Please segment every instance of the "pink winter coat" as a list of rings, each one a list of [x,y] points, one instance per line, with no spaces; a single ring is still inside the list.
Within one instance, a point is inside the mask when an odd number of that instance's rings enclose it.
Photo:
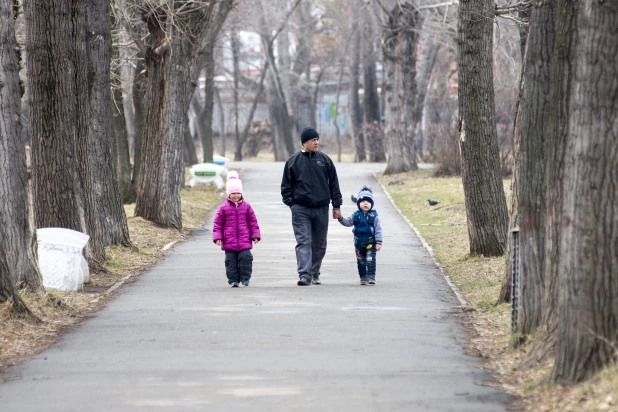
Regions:
[[[213,232],[213,241],[222,240],[221,250],[238,251],[252,248],[252,239],[256,238],[261,239],[260,229],[254,212],[251,206],[247,202],[242,199],[237,205],[228,198],[219,208],[214,219]]]

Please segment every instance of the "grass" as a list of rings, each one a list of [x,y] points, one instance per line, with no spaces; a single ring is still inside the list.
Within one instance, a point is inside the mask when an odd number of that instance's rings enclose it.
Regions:
[[[492,370],[495,378],[499,381],[503,389],[518,397],[513,406],[516,410],[537,411],[618,411],[618,370],[616,366],[610,366],[585,383],[568,387],[548,383],[552,365],[551,360],[531,370],[521,370],[518,366],[534,338],[530,337],[522,345],[523,337],[510,334],[510,304],[496,305],[505,271],[505,257],[491,258],[480,256],[470,257],[463,186],[460,177],[444,178],[433,178],[431,169],[412,172],[378,177],[398,207],[433,249],[436,259],[475,311],[467,314],[466,323],[472,322],[478,332],[470,335],[470,342],[486,360],[487,368]],[[510,182],[504,181],[505,193],[510,194]],[[433,207],[428,204],[428,198],[441,202]]]

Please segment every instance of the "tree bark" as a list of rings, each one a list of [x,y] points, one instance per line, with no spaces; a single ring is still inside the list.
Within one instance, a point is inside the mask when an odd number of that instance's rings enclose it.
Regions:
[[[359,97],[359,93],[360,83],[359,79],[360,73],[360,59],[361,33],[359,29],[360,11],[362,4],[360,0],[355,0],[353,4],[352,15],[351,37],[350,51],[351,55],[350,70],[350,87],[349,110],[351,123],[351,127],[355,149],[355,162],[362,162],[366,160],[365,146],[365,142],[363,130],[363,121],[362,110]]]
[[[230,36],[233,61],[233,81],[234,85],[233,90],[233,100],[234,104],[233,109],[234,110],[232,119],[234,127],[235,145],[235,150],[234,161],[242,161],[242,147],[239,126],[239,88],[240,74],[239,61],[240,47],[237,32],[233,31]]]
[[[146,87],[145,82],[146,78],[144,60],[139,57],[136,61],[133,80],[132,97],[134,112],[134,123],[135,127],[134,134],[134,152],[133,163],[132,184],[136,193],[136,197],[139,196],[139,186],[142,161],[142,136],[144,128],[145,117],[145,99]]]
[[[226,150],[225,127],[225,114],[218,87],[213,87],[215,96],[216,94],[218,109],[219,107],[219,128],[220,148],[220,152],[221,156],[225,156]],[[212,134],[212,127],[211,132]]]
[[[550,72],[554,38],[554,8],[553,1],[549,0],[534,6],[528,37],[524,71],[522,116],[520,130],[520,140],[517,171],[517,186],[520,263],[520,300],[521,306],[517,323],[519,332],[523,334],[533,333],[540,324],[545,293],[544,258],[545,221],[545,163],[544,147],[546,143],[548,130],[548,115],[550,108]]]
[[[424,157],[424,131],[422,125],[422,121],[426,98],[431,78],[441,46],[441,44],[436,42],[433,35],[429,35],[424,38],[421,49],[421,56],[419,64],[419,70],[416,75],[417,89],[417,95],[415,101],[414,119],[415,135],[415,148],[421,159]]]
[[[493,49],[493,28],[494,4],[492,0],[461,0],[459,10],[458,51],[459,87],[459,130],[463,186],[464,187],[471,255],[500,256],[505,253],[508,224],[508,214],[501,173],[500,157],[498,145],[495,118],[492,53]]]
[[[19,79],[20,61],[19,48],[15,37],[14,12],[15,3],[3,0],[0,5],[0,183],[0,302],[11,301],[16,309],[20,308],[20,298],[13,286],[17,285],[36,292],[42,290],[42,279],[38,268],[36,248],[36,234],[31,226],[29,218],[29,197],[25,147],[22,140],[21,105],[22,86]]]
[[[182,150],[186,115],[194,85],[192,81],[199,51],[209,22],[214,18],[213,10],[218,4],[211,2],[200,7],[166,18],[159,15],[149,14],[146,18],[150,35],[149,40],[150,48],[145,61],[148,73],[146,97],[146,108],[144,128],[142,135],[142,162],[138,196],[135,211],[136,216],[140,216],[153,221],[165,227],[182,228],[182,221],[180,191],[184,178],[183,157]],[[184,2],[175,2],[174,7],[182,8]],[[176,9],[167,11],[173,13]]]
[[[557,27],[556,46],[569,55],[564,60],[555,58],[566,78],[566,107],[569,114],[564,151],[562,219],[558,222],[562,232],[560,241],[557,286],[558,293],[556,355],[552,380],[562,383],[573,383],[586,379],[615,360],[615,343],[618,336],[618,276],[618,172],[618,142],[617,136],[618,102],[617,96],[618,60],[618,3],[610,2],[558,1],[556,22]]]
[[[377,92],[376,59],[375,45],[373,39],[375,35],[375,30],[372,23],[370,13],[367,7],[361,8],[362,18],[362,32],[365,33],[362,39],[363,84],[364,88],[363,103],[364,113],[364,132],[365,138],[368,143],[370,155],[370,161],[375,162],[382,162],[386,160],[384,145],[384,131],[381,123],[379,94]]]
[[[407,3],[395,5],[386,18],[387,24],[383,32],[383,48],[385,75],[384,82],[384,91],[386,95],[385,116],[386,120],[385,133],[388,144],[388,163],[384,174],[400,173],[418,169],[414,147],[413,133],[412,129],[414,105],[413,101],[416,96],[416,50],[418,42],[417,26],[418,22],[418,13],[413,5]]]
[[[87,55],[87,83],[88,91],[87,126],[85,138],[79,141],[83,161],[81,165],[84,181],[87,226],[94,258],[101,261],[106,258],[105,246],[122,244],[130,245],[128,226],[119,190],[117,176],[117,155],[111,109],[113,104],[111,92],[110,72],[111,52],[110,3],[93,0],[86,0],[85,5],[85,48]]]
[[[43,2],[24,2],[27,34],[27,62],[31,107],[30,127],[31,131],[31,159],[34,220],[37,228],[60,227],[86,232],[86,223],[83,185],[79,165],[82,160],[77,148],[85,126],[84,111],[80,112],[77,107],[87,107],[86,98],[77,103],[79,90],[76,75],[85,64],[83,50],[77,50],[74,34],[80,32],[79,22],[83,22],[83,13],[78,3],[70,0],[52,0]]]
[[[214,102],[214,71],[215,67],[214,54],[214,43],[213,46],[204,51],[204,56],[205,62],[204,66],[205,72],[205,88],[204,92],[205,98],[203,109],[198,118],[198,121],[203,129],[202,137],[203,159],[204,163],[213,163],[214,150],[212,138],[213,134],[212,126]],[[220,137],[222,140],[222,157],[225,153],[225,145],[224,130],[220,130]]]

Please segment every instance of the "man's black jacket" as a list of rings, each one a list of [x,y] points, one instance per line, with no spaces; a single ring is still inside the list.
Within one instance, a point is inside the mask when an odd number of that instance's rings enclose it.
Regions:
[[[328,205],[332,199],[333,208],[338,209],[342,203],[342,198],[335,166],[328,156],[320,152],[305,152],[301,151],[292,155],[286,162],[281,185],[281,191],[283,202],[290,207],[297,204],[313,208]]]

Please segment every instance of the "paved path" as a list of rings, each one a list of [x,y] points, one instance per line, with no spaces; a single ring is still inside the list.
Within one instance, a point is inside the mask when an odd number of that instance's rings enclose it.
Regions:
[[[510,397],[486,385],[491,379],[477,358],[467,356],[462,347],[463,330],[449,314],[458,302],[409,227],[397,213],[370,174],[381,166],[344,164],[337,166],[344,198],[343,214],[347,216],[355,210],[349,194],[356,193],[362,184],[371,184],[384,229],[384,248],[378,254],[377,286],[358,286],[351,231],[331,220],[328,251],[322,269],[323,286],[296,287],[297,279],[290,211],[280,202],[279,185],[283,163],[232,164],[245,169],[241,175],[247,199],[255,209],[265,239],[254,250],[254,276],[250,287],[234,289],[227,287],[222,252],[212,244],[210,229],[177,246],[171,255],[132,284],[124,286],[119,294],[106,308],[64,337],[57,345],[4,374],[15,379],[0,386],[0,411],[338,411],[501,411]]]

